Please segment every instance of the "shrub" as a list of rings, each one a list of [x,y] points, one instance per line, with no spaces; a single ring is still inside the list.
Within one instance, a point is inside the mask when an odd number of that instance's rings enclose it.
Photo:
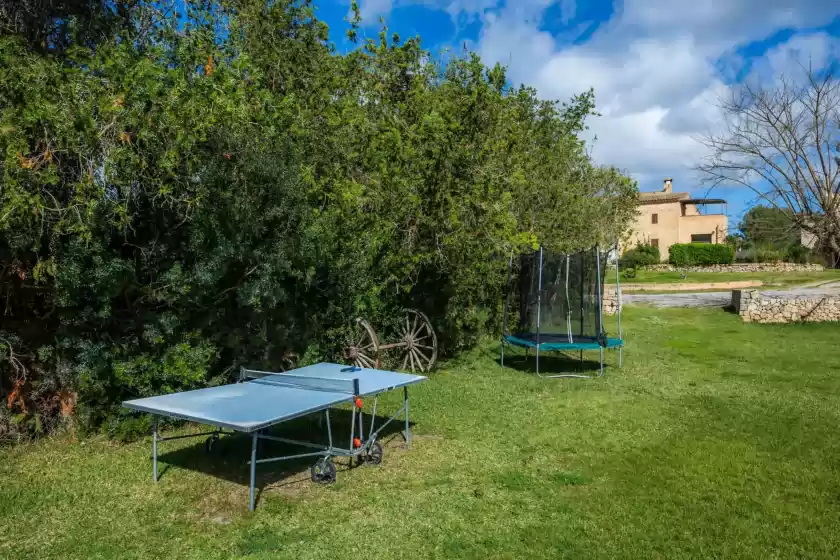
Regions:
[[[735,251],[732,246],[721,244],[690,243],[686,244],[676,244],[671,246],[669,254],[669,262],[675,266],[699,266],[721,264],[730,264],[734,262],[735,255]]]
[[[122,426],[121,400],[231,381],[239,364],[261,369],[289,367],[290,362],[341,359],[356,316],[363,316],[379,328],[407,308],[422,308],[436,324],[442,354],[466,349],[500,328],[507,250],[540,244],[562,248],[591,246],[599,239],[614,239],[636,210],[637,187],[615,169],[591,164],[581,133],[595,107],[594,92],[581,93],[565,104],[541,100],[532,88],[511,88],[502,67],[486,68],[477,55],[436,57],[422,49],[419,39],[385,35],[343,53],[332,46],[326,24],[314,18],[311,1],[215,0],[183,2],[186,15],[160,9],[157,2],[143,0],[128,3],[75,1],[85,18],[53,2],[25,2],[45,6],[44,17],[23,19],[46,29],[3,28],[0,38],[0,303],[5,311],[0,333],[0,439],[48,432],[69,417],[123,439],[146,428],[137,421]],[[354,17],[347,34],[355,37],[358,23]]]
[[[785,261],[802,264],[809,263],[811,255],[808,248],[800,244],[790,245],[785,254]]]
[[[755,256],[756,262],[761,263],[776,263],[782,261],[782,256],[780,252],[772,249],[757,249],[755,252]]]
[[[741,263],[753,263],[757,262],[756,257],[756,250],[751,248],[749,249],[743,249],[736,252],[736,262]]]
[[[652,245],[645,244],[636,247],[625,252],[620,259],[620,266],[625,269],[636,268],[647,266],[660,263],[661,259],[659,248]]]
[[[626,279],[632,279],[636,278],[637,274],[637,270],[636,269],[631,267],[632,268],[627,268],[625,269],[621,272],[621,276]]]

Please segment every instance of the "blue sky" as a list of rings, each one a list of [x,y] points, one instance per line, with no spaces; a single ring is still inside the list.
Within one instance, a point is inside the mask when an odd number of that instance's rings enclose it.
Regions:
[[[744,187],[719,187],[710,192],[692,169],[706,154],[696,139],[722,123],[714,102],[731,87],[746,79],[768,80],[779,73],[792,73],[809,60],[818,67],[840,60],[840,2],[829,0],[360,0],[367,36],[377,35],[380,17],[400,36],[420,35],[426,48],[433,52],[466,47],[479,53],[488,65],[500,62],[508,67],[510,82],[535,86],[542,97],[563,100],[593,86],[602,116],[591,122],[592,154],[597,163],[615,165],[636,178],[642,191],[659,190],[665,177],[673,177],[675,190],[728,199],[731,228],[754,200],[756,194]],[[344,38],[349,0],[316,0],[320,18],[330,24],[332,38],[340,48],[350,48]]]

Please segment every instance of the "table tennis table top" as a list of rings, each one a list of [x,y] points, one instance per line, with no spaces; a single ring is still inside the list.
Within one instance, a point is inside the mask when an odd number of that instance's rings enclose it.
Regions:
[[[283,373],[273,373],[260,378],[238,383],[132,400],[123,402],[123,406],[134,410],[182,419],[243,432],[252,432],[276,424],[351,401],[355,395],[340,388],[341,381],[347,381],[352,387],[352,379],[359,379],[359,396],[370,396],[421,382],[428,378],[424,376],[374,369],[360,368],[330,363],[320,363]],[[309,387],[297,384],[300,377],[321,380],[336,380],[335,388],[324,382],[324,388],[316,388],[317,382]]]

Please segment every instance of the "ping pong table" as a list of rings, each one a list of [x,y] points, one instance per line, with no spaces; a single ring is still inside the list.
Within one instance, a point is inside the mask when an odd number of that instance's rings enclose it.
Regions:
[[[125,401],[122,406],[153,415],[153,481],[158,481],[157,457],[159,442],[192,437],[209,436],[204,445],[210,450],[224,430],[251,434],[250,477],[250,511],[255,508],[255,481],[257,464],[311,457],[320,457],[311,469],[312,481],[319,483],[329,483],[335,481],[336,473],[332,457],[350,457],[376,464],[382,460],[383,450],[377,438],[385,427],[400,416],[404,414],[406,446],[410,444],[408,409],[408,387],[428,379],[423,376],[327,363],[321,363],[282,373],[257,371],[241,368],[239,382],[220,386]],[[266,431],[273,426],[298,418],[321,412],[326,416],[327,444],[270,436]],[[213,431],[160,438],[157,426],[159,415],[213,426]],[[347,447],[334,442],[330,413],[331,408],[347,403],[351,405],[350,433]],[[379,394],[403,388],[403,405],[386,421],[375,427]],[[258,440],[269,440],[301,447],[312,451],[284,456],[257,458]],[[363,396],[374,398],[367,437],[364,432]]]

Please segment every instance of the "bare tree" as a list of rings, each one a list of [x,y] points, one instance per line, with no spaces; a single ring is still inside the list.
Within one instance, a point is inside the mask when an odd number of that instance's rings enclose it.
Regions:
[[[718,102],[726,120],[723,132],[704,136],[700,141],[710,150],[710,156],[697,168],[713,184],[741,184],[753,190],[763,202],[782,211],[798,229],[812,234],[837,265],[840,260],[840,83],[832,72],[802,68],[803,81],[782,75],[769,87],[744,84],[732,90],[729,97]]]

